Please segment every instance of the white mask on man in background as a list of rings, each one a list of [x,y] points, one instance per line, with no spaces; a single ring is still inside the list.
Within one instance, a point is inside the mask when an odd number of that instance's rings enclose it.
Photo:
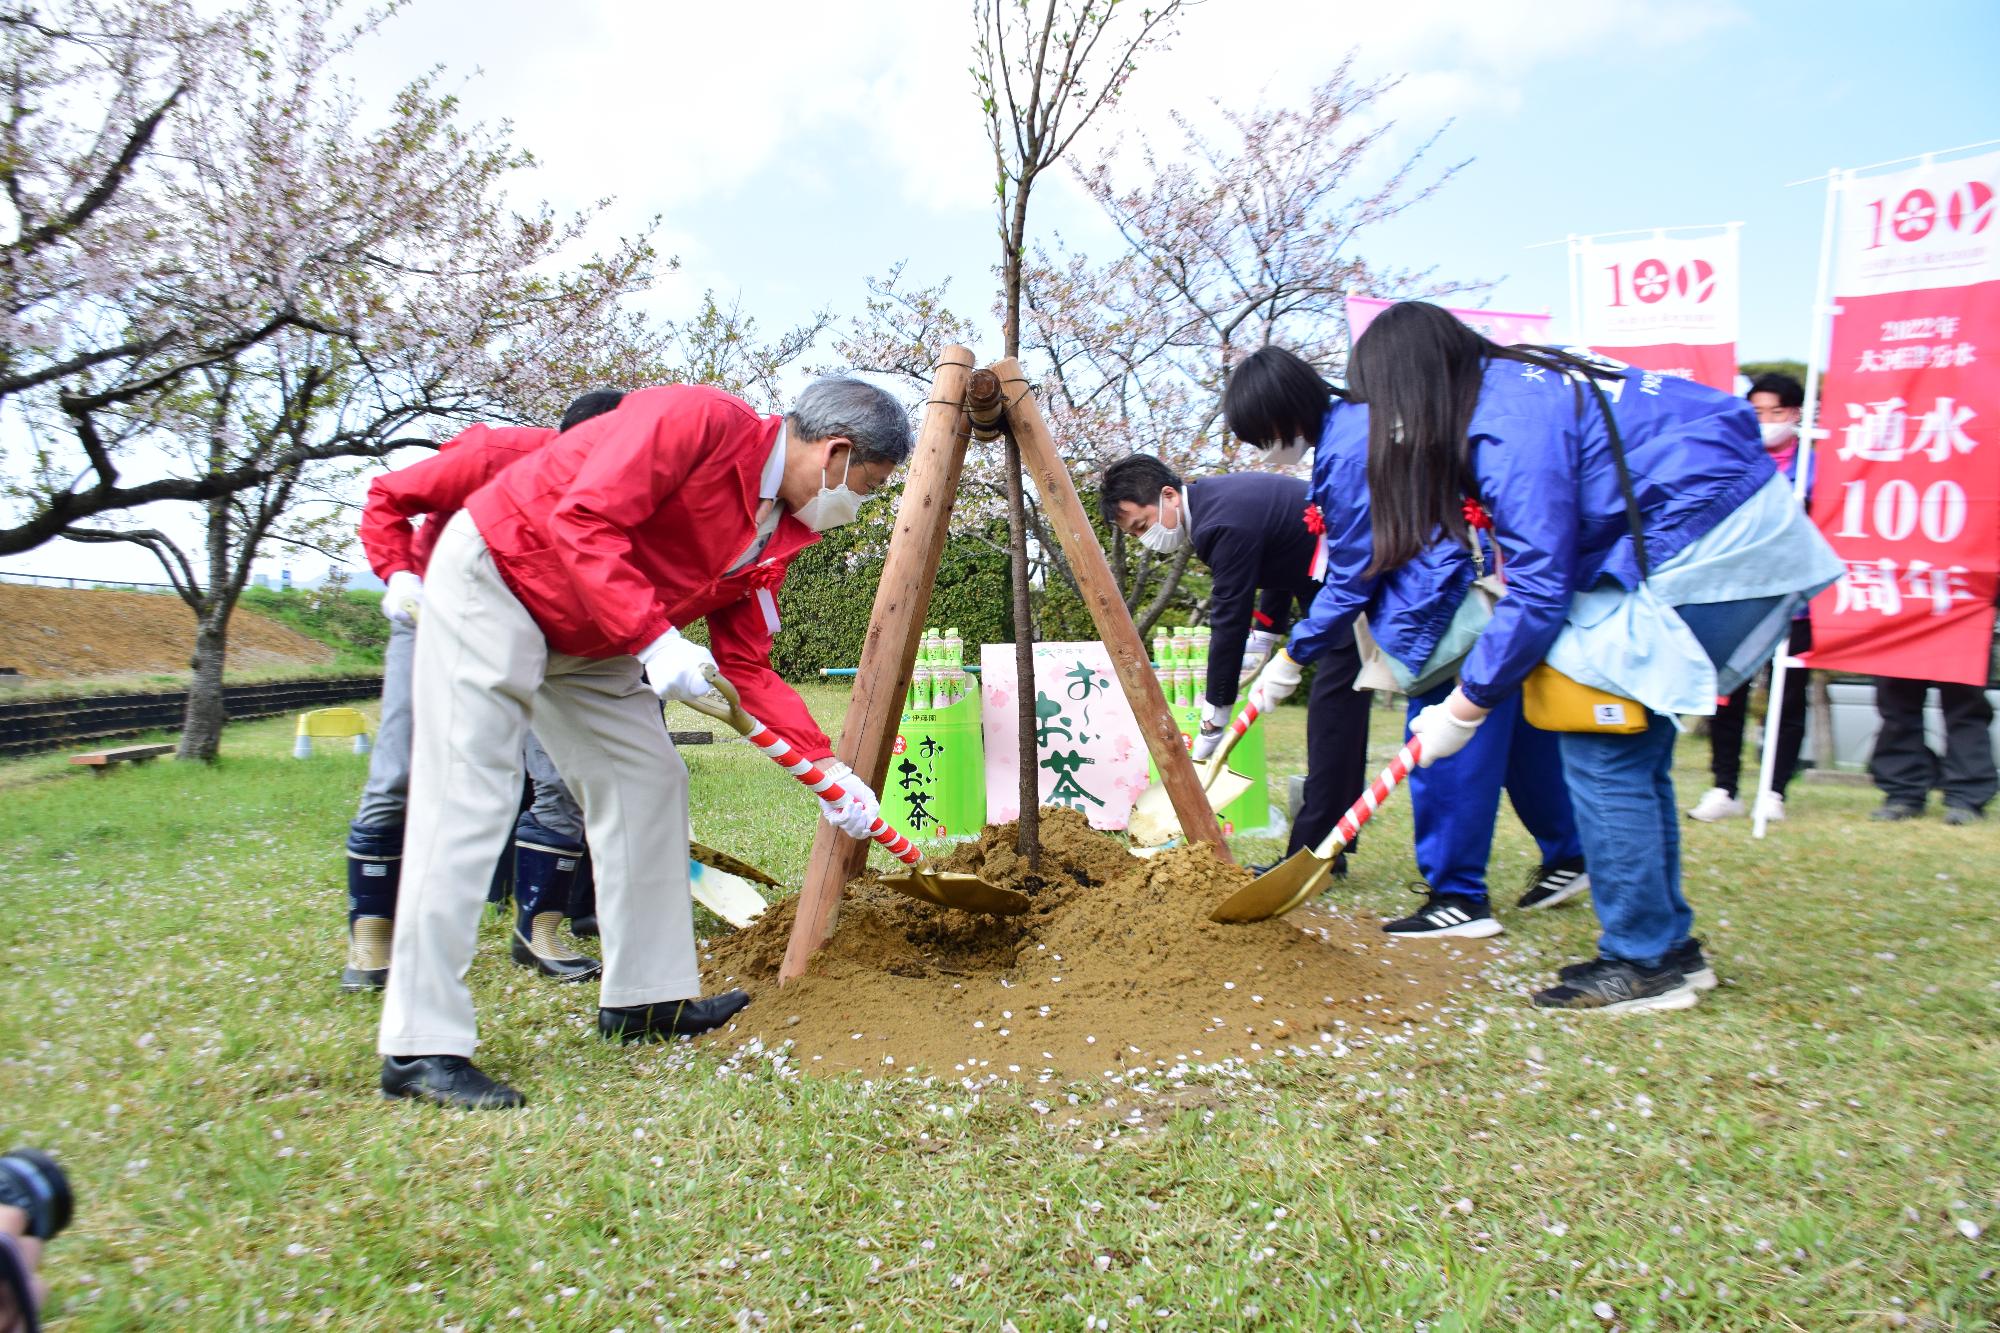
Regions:
[[[1780,421],[1759,423],[1764,448],[1768,451],[1782,450],[1798,438],[1798,423]]]
[[[1139,537],[1140,543],[1148,550],[1156,554],[1169,555],[1177,552],[1188,544],[1188,526],[1185,500],[1181,502],[1178,526],[1167,528],[1163,521],[1166,510],[1167,491],[1163,489],[1159,498],[1156,511],[1157,518]]]

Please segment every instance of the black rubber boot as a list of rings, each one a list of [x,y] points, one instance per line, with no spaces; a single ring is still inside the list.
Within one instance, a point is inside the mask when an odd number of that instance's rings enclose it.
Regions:
[[[515,847],[515,890],[516,910],[511,955],[515,962],[558,980],[579,981],[598,975],[602,965],[597,959],[577,954],[561,941],[560,931],[582,850],[531,823],[518,826]]]
[[[351,826],[346,846],[348,881],[348,954],[340,979],[341,990],[348,992],[380,991],[386,985],[400,875],[403,826],[356,826]]]
[[[570,894],[568,906],[569,925],[572,934],[579,937],[598,937],[600,932],[597,917],[595,885],[592,859],[586,846]]]

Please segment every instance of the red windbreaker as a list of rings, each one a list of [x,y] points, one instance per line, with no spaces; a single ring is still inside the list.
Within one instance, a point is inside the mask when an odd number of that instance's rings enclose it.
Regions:
[[[769,666],[774,625],[756,595],[760,589],[774,594],[791,560],[819,537],[787,512],[758,559],[734,574],[722,573],[755,539],[760,479],[781,426],[781,417],[761,418],[746,403],[717,389],[677,384],[629,393],[617,409],[571,429],[476,492],[466,504],[507,584],[540,625],[553,651],[595,659],[637,653],[672,629],[706,617],[712,653],[751,711],[811,759],[825,759],[833,750],[801,699]]]
[[[404,569],[422,576],[445,524],[473,494],[505,468],[558,435],[551,429],[474,425],[440,447],[436,454],[406,467],[379,475],[371,481],[360,522],[360,535],[371,569],[384,580]],[[412,532],[412,519],[426,515],[421,527]]]

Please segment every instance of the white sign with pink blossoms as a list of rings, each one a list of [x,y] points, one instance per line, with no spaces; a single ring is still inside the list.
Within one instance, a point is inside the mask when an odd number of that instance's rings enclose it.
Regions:
[[[1104,646],[1100,642],[1035,644],[1033,650],[1039,802],[1081,810],[1094,828],[1109,830],[1125,829],[1133,802],[1149,786],[1148,751]],[[981,649],[982,719],[985,749],[986,819],[995,825],[1019,816],[1017,677],[1013,644],[987,644]]]

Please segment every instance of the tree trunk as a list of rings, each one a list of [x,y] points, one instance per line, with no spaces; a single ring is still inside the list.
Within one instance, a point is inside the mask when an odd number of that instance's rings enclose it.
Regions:
[[[1184,547],[1173,559],[1164,572],[1161,587],[1142,614],[1138,615],[1136,623],[1142,637],[1149,636],[1168,608],[1188,565],[1192,552],[1190,547]]]
[[[223,692],[223,677],[226,654],[228,623],[235,599],[229,592],[230,558],[230,499],[226,496],[206,502],[207,593],[198,600],[190,598],[197,616],[197,632],[182,733],[177,759],[213,762],[218,756],[222,729],[227,720]]]
[[[199,619],[181,738],[177,754],[177,759],[212,761],[218,756],[221,733],[227,718],[223,692],[223,674],[227,643],[229,607],[213,600]]]
[[[1033,666],[1034,628],[1030,600],[1022,465],[1018,446],[1009,433],[1005,447],[1005,476],[1007,489],[1017,688],[1017,714],[1019,781],[1019,819],[1016,852],[1026,858],[1031,872],[1039,868],[1039,788],[1036,695]]]

